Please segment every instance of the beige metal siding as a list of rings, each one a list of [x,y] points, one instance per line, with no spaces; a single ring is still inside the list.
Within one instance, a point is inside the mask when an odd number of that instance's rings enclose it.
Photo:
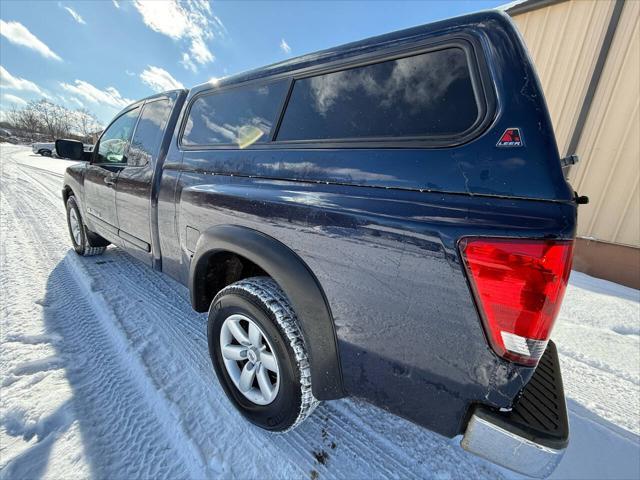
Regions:
[[[524,38],[535,65],[542,84],[553,124],[560,154],[564,156],[581,107],[615,1],[567,1],[519,15],[513,18]]]
[[[638,191],[640,174],[640,2],[626,2],[611,48],[578,149],[582,162],[571,171],[570,180],[577,190],[588,195],[591,201],[588,207],[580,210],[580,234],[601,240],[640,247],[640,199]]]
[[[571,170],[570,182],[579,193],[590,197],[590,204],[579,207],[578,235],[640,248],[640,33],[639,28],[640,2],[626,1],[577,150],[581,162]],[[574,129],[614,5],[614,1],[582,1],[578,0],[559,3],[513,17],[524,37],[538,70],[549,107],[561,154],[564,154]]]

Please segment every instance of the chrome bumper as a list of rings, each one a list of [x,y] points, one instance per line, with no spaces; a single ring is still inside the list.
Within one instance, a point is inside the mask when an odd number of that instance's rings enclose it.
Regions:
[[[468,451],[507,468],[532,477],[544,478],[551,474],[561,460],[568,445],[569,437],[569,424],[557,351],[554,343],[550,341],[534,373],[514,404],[512,410],[507,412],[496,411],[484,406],[477,406],[473,412],[461,443],[462,447]]]
[[[466,450],[490,461],[514,471],[536,478],[545,478],[553,472],[563,457],[565,449],[555,449],[544,446],[510,432],[494,424],[488,419],[484,418],[480,415],[474,414],[469,422],[467,429],[461,442],[461,446]]]

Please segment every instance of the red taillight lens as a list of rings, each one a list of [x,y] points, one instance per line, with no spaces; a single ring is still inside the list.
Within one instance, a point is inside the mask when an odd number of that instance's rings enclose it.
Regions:
[[[571,268],[573,241],[482,238],[464,238],[459,243],[460,251],[489,342],[499,356],[526,365],[535,365],[544,352],[565,291]]]

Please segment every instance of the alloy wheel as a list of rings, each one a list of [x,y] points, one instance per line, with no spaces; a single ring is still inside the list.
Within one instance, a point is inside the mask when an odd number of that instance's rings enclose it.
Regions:
[[[279,388],[279,367],[275,352],[265,334],[255,321],[244,315],[234,314],[225,319],[221,328],[220,337],[220,347],[225,367],[233,383],[244,396],[253,403],[260,405],[268,405],[276,398]]]
[[[71,208],[69,212],[69,219],[73,238],[76,244],[77,245],[81,245],[81,228],[79,219],[77,214],[74,208]]]

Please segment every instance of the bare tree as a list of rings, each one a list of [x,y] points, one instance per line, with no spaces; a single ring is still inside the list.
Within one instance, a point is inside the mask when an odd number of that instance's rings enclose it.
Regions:
[[[53,139],[69,136],[72,130],[71,117],[69,110],[61,106],[44,99],[34,103],[33,107],[37,113],[44,129],[44,133]]]
[[[74,125],[76,132],[85,139],[90,140],[95,132],[101,129],[100,123],[94,115],[85,108],[84,108],[73,111],[75,119]]]
[[[7,115],[7,120],[10,125],[19,130],[31,141],[44,138],[51,140],[62,138],[77,138],[87,142],[94,142],[95,133],[101,130],[101,124],[94,115],[86,109],[72,110],[45,99],[31,102],[21,109],[13,108]]]
[[[20,130],[32,141],[36,138],[38,133],[42,132],[43,126],[40,117],[34,107],[35,102],[31,101],[27,106],[22,109],[18,109],[14,106],[8,115],[8,121],[11,125]]]

